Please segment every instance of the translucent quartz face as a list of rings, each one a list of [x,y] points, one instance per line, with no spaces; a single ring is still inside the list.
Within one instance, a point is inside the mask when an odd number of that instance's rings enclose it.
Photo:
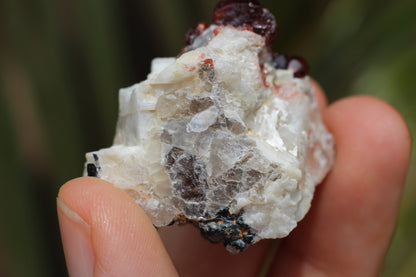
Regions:
[[[295,78],[293,69],[277,69],[275,57],[268,52],[265,38],[249,30],[227,26],[210,25],[203,28],[198,36],[180,57],[154,59],[150,73],[145,81],[120,91],[120,111],[114,143],[112,147],[87,154],[85,175],[95,176],[106,180],[128,192],[145,211],[156,227],[166,226],[173,222],[192,222],[201,229],[203,236],[213,242],[223,242],[229,251],[236,253],[263,238],[279,238],[287,236],[308,211],[316,185],[323,179],[332,166],[334,155],[334,142],[321,120],[310,82],[309,77]]]

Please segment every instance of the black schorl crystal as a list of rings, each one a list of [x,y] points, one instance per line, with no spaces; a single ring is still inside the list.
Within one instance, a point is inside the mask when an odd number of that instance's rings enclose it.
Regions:
[[[98,176],[98,172],[97,168],[94,164],[90,163],[88,164],[87,165],[87,175],[90,177],[96,177]]]
[[[99,172],[101,168],[100,168],[99,164],[98,160],[99,161],[98,155],[94,153],[93,155],[94,161],[94,163],[88,163],[86,167],[87,171],[87,176],[92,177],[98,177]]]
[[[238,214],[230,214],[229,209],[227,208],[220,211],[215,219],[210,220],[197,223],[201,231],[202,236],[208,240],[213,243],[222,243],[230,250],[235,253],[238,253],[245,250],[248,246],[254,242],[255,235],[249,226],[245,224],[242,217],[244,212],[242,211]]]

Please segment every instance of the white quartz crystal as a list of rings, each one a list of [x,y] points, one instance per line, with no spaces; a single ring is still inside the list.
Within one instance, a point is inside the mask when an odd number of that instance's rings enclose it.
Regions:
[[[223,224],[225,217],[240,230],[239,241],[240,248],[230,243],[233,239],[218,239],[228,245],[229,250],[235,252],[263,238],[280,238],[288,235],[309,210],[315,187],[325,176],[332,165],[334,157],[334,140],[322,123],[309,78],[295,78],[290,70],[275,70],[267,57],[264,38],[252,32],[224,26],[214,35],[215,25],[207,29],[203,35],[178,58],[154,59],[148,79],[129,88],[120,90],[120,111],[114,143],[112,147],[87,154],[86,175],[99,177],[128,192],[145,211],[156,227],[164,226],[174,221],[183,222],[187,221],[200,222],[201,231]],[[251,235],[243,244],[241,233]]]

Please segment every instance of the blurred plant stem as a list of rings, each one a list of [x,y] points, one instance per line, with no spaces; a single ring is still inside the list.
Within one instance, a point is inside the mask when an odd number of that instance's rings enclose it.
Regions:
[[[5,247],[4,254],[7,276],[61,276],[66,274],[55,211],[55,198],[60,185],[67,180],[82,174],[85,152],[109,146],[112,140],[117,117],[119,88],[131,85],[146,78],[152,58],[156,56],[175,56],[184,45],[184,37],[188,28],[201,21],[209,23],[216,0],[159,0],[149,1],[127,0],[120,1],[110,0],[41,0],[37,1],[3,0],[0,4],[0,140],[2,147],[0,173],[4,199],[0,203],[0,246]],[[265,0],[261,2],[275,14],[279,25],[278,37],[272,49],[277,52],[304,56],[310,61],[311,75],[323,85],[331,101],[353,94],[371,94],[390,102],[405,116],[414,137],[416,133],[416,83],[413,76],[416,71],[416,0],[383,1],[369,0],[345,0],[281,1]],[[416,271],[416,220],[416,155],[414,150],[411,172],[406,187],[398,228],[386,261],[384,276],[414,276]]]

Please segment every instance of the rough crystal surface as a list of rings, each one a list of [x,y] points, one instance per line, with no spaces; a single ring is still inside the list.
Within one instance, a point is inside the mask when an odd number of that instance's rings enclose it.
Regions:
[[[167,226],[173,222],[192,222],[201,229],[202,235],[211,241],[224,243],[229,251],[236,253],[243,250],[249,245],[265,238],[279,238],[287,236],[308,211],[316,185],[324,178],[333,163],[334,153],[334,142],[321,120],[309,78],[295,78],[294,72],[287,69],[277,69],[273,64],[273,58],[266,50],[266,38],[251,31],[228,26],[213,25],[204,29],[199,37],[195,37],[182,55],[177,58],[158,58],[153,61],[151,72],[145,81],[120,91],[119,100],[119,117],[113,146],[87,154],[85,174],[105,179],[128,192],[145,211],[156,227]]]

